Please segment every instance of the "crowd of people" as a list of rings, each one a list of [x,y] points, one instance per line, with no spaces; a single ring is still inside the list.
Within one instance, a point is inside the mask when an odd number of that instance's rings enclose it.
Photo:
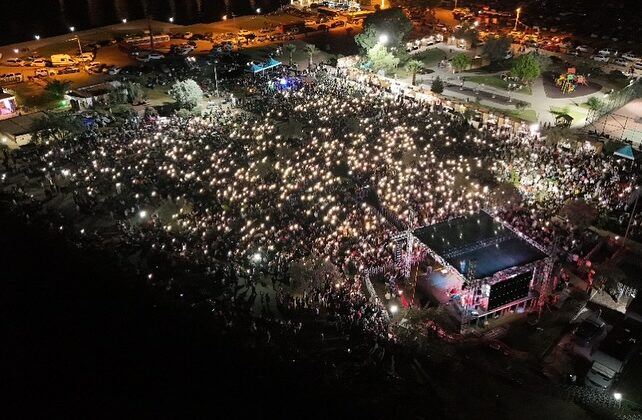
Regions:
[[[388,309],[367,298],[362,286],[364,269],[375,266],[395,267],[395,245],[390,239],[403,228],[430,224],[489,208],[518,230],[549,247],[555,235],[549,221],[569,198],[580,198],[596,203],[602,213],[624,208],[627,196],[640,182],[628,164],[594,154],[550,147],[528,129],[488,126],[474,129],[462,115],[434,101],[420,100],[391,93],[379,87],[354,83],[319,69],[306,76],[306,83],[294,83],[275,90],[264,78],[247,79],[241,84],[249,94],[239,100],[237,107],[219,106],[205,117],[132,117],[124,123],[97,130],[91,129],[78,138],[37,147],[3,178],[16,206],[37,203],[37,209],[22,207],[25,212],[46,212],[53,226],[104,242],[106,248],[121,242],[137,245],[139,251],[129,260],[151,284],[161,286],[191,304],[206,304],[230,326],[234,323],[232,314],[245,310],[265,319],[267,324],[296,332],[305,327],[293,316],[303,309],[319,316],[328,316],[340,329],[388,339]],[[304,287],[305,297],[292,294],[292,265],[315,257],[337,268],[313,286]],[[524,197],[507,199],[501,186],[511,181]]]

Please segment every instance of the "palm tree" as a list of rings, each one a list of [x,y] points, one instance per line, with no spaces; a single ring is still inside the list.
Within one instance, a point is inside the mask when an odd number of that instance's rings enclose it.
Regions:
[[[293,54],[296,50],[296,45],[292,44],[288,44],[284,46],[289,55],[289,65],[292,66],[293,64]]]
[[[586,104],[591,111],[599,111],[604,105],[604,103],[598,98],[594,96],[591,96],[586,102]]]
[[[313,63],[313,56],[317,51],[317,49],[315,45],[311,44],[307,44],[304,49],[305,53],[309,54],[308,55],[309,60],[308,67],[311,68]]]
[[[69,89],[71,82],[66,80],[49,80],[44,88],[44,90],[52,99],[57,100],[62,100]]]
[[[405,65],[405,69],[412,74],[412,85],[414,86],[416,83],[416,75],[417,73],[423,66],[421,62],[417,60],[411,59]]]

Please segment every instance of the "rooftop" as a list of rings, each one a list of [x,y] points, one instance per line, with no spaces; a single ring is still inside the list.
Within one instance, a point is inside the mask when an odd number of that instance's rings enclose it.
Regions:
[[[466,272],[462,270],[460,262],[476,261],[475,278],[484,278],[506,269],[531,263],[545,258],[547,255],[484,212],[479,212],[474,214],[423,227],[414,231],[415,236],[422,242],[440,256],[462,274],[466,276]]]

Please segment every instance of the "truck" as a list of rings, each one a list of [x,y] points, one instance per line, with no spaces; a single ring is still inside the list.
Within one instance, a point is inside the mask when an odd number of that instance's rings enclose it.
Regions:
[[[74,59],[68,54],[55,54],[51,56],[51,60],[52,66],[56,67],[73,65],[76,63]]]
[[[626,319],[611,330],[599,346],[592,358],[593,362],[591,368],[585,378],[585,386],[607,392],[612,387],[618,376],[622,373],[627,362],[637,350],[640,336],[639,324],[635,321],[630,319]]]

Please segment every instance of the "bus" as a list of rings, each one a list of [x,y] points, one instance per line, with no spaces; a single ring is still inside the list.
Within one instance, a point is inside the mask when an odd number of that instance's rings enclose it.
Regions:
[[[153,48],[165,47],[169,46],[170,42],[170,36],[166,34],[160,34],[151,36],[151,41],[149,35],[143,35],[129,36],[124,39],[121,43],[121,47],[126,49],[141,48],[151,48],[153,39]]]

